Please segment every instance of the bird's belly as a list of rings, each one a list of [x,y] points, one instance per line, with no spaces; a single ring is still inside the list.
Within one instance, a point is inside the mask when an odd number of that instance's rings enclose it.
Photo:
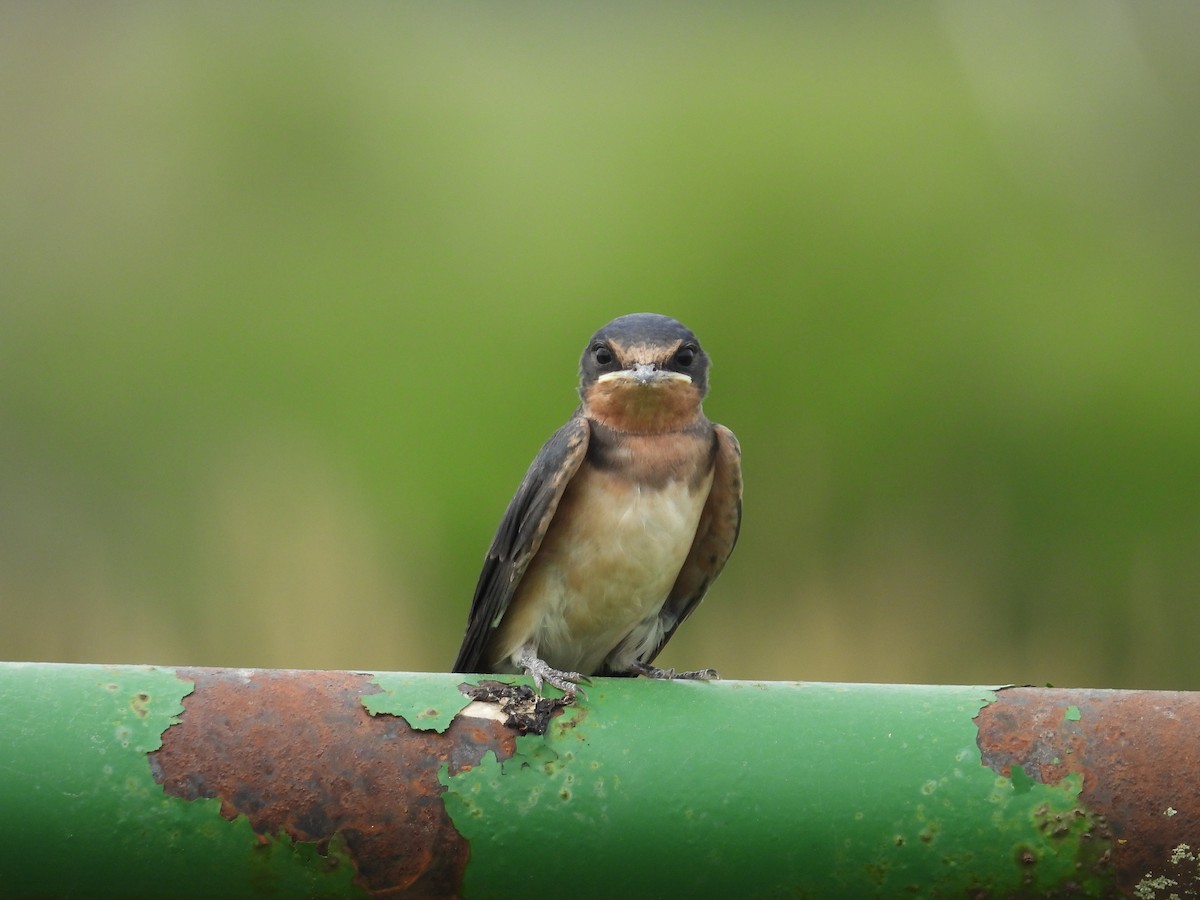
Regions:
[[[539,656],[556,668],[590,674],[600,669],[606,656],[636,627],[658,628],[656,618],[673,585],[691,547],[712,480],[711,475],[697,484],[671,480],[657,488],[647,488],[613,474],[584,466],[569,486],[547,535],[525,575],[502,629],[502,646],[507,655],[532,639]]]

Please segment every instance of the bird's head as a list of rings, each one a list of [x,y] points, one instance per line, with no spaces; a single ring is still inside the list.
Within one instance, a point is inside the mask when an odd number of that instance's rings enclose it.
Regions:
[[[594,334],[586,347],[581,360],[579,389],[585,415],[618,430],[630,432],[649,432],[677,430],[691,424],[701,414],[701,403],[706,393],[709,360],[693,333],[676,320],[658,314],[638,313],[623,316],[613,320]]]

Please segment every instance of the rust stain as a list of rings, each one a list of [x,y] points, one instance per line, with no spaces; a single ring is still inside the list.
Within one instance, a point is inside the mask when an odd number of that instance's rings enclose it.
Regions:
[[[1113,840],[1112,853],[1101,861],[1116,868],[1122,889],[1131,892],[1148,873],[1162,872],[1180,845],[1200,846],[1200,782],[1191,776],[1200,768],[1200,694],[1180,692],[1010,688],[1000,691],[995,702],[983,708],[976,719],[983,764],[1010,778],[1012,766],[1019,765],[1027,776],[1050,785],[1075,772],[1082,778],[1081,804],[1100,817]]]
[[[452,775],[476,764],[489,749],[502,761],[515,753],[515,735],[498,722],[459,717],[444,734],[414,730],[401,717],[368,714],[360,702],[362,695],[379,691],[367,674],[255,670],[185,669],[178,675],[195,683],[195,690],[185,698],[181,723],[166,730],[162,748],[150,754],[152,772],[168,793],[185,799],[218,798],[225,818],[244,814],[264,840],[283,831],[297,841],[315,842],[323,852],[334,835],[339,835],[356,869],[356,881],[375,896],[428,898],[457,897],[470,848],[445,812],[437,772],[444,762]]]

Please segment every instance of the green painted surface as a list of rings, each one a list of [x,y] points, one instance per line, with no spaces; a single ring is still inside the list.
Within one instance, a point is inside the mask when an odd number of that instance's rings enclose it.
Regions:
[[[861,897],[1043,894],[1073,882],[1082,895],[1100,895],[1111,886],[1088,878],[1108,846],[1091,813],[1080,806],[1078,776],[1045,786],[1016,766],[1006,778],[981,765],[973,716],[995,696],[988,688],[730,682],[700,683],[596,679],[584,700],[555,720],[547,736],[518,738],[516,757],[500,761],[491,752],[452,776],[442,764],[443,802],[471,849],[463,890],[467,898],[531,895],[586,897]],[[245,818],[223,819],[216,800],[187,801],[167,796],[153,779],[149,755],[178,716],[192,684],[160,668],[0,664],[0,897],[334,897],[359,895],[350,863],[336,836],[328,850],[254,833]],[[463,675],[385,675],[369,708],[422,719],[437,729],[464,703],[454,695]],[[447,734],[447,759],[456,748]]]
[[[997,897],[1016,890],[1038,891],[1076,877],[1093,841],[1080,839],[1092,818],[1074,815],[1080,785],[1069,779],[1055,786],[1011,781],[982,766],[973,717],[995,695],[987,688],[759,683],[657,683],[597,678],[586,700],[556,721],[547,736],[519,738],[517,757],[503,762],[490,755],[479,765],[452,777],[443,769],[447,808],[472,847],[464,893],[469,899],[508,896],[549,888],[579,896],[800,897],[962,896],[970,889],[987,888]]]
[[[363,705],[371,715],[388,714],[404,718],[413,729],[443,732],[448,728],[457,714],[472,701],[459,691],[457,685],[468,679],[468,676],[448,676],[444,674],[416,673],[380,673],[371,680],[383,690],[379,693],[365,695],[362,700]]]
[[[167,796],[153,778],[147,754],[161,746],[161,736],[183,711],[181,701],[194,687],[168,669],[138,666],[0,664],[0,896],[7,897],[339,897],[360,895],[350,882],[354,872],[336,846],[323,858],[312,845],[295,844],[285,836],[265,841],[253,832],[244,816],[231,821],[221,817],[217,800],[187,801]]]

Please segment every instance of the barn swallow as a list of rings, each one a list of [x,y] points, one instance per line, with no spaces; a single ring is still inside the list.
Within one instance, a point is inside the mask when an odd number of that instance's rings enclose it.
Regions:
[[[657,654],[699,603],[734,548],[740,528],[742,487],[739,445],[731,430],[707,420],[701,407],[708,388],[709,359],[693,333],[671,317],[643,313],[618,317],[591,336],[580,361],[580,407],[540,450],[506,510],[484,562],[471,605],[465,636],[453,668],[456,673],[528,673],[540,691],[544,681],[562,690],[568,703],[589,675],[706,679],[718,677],[713,669],[677,673],[651,665]]]

